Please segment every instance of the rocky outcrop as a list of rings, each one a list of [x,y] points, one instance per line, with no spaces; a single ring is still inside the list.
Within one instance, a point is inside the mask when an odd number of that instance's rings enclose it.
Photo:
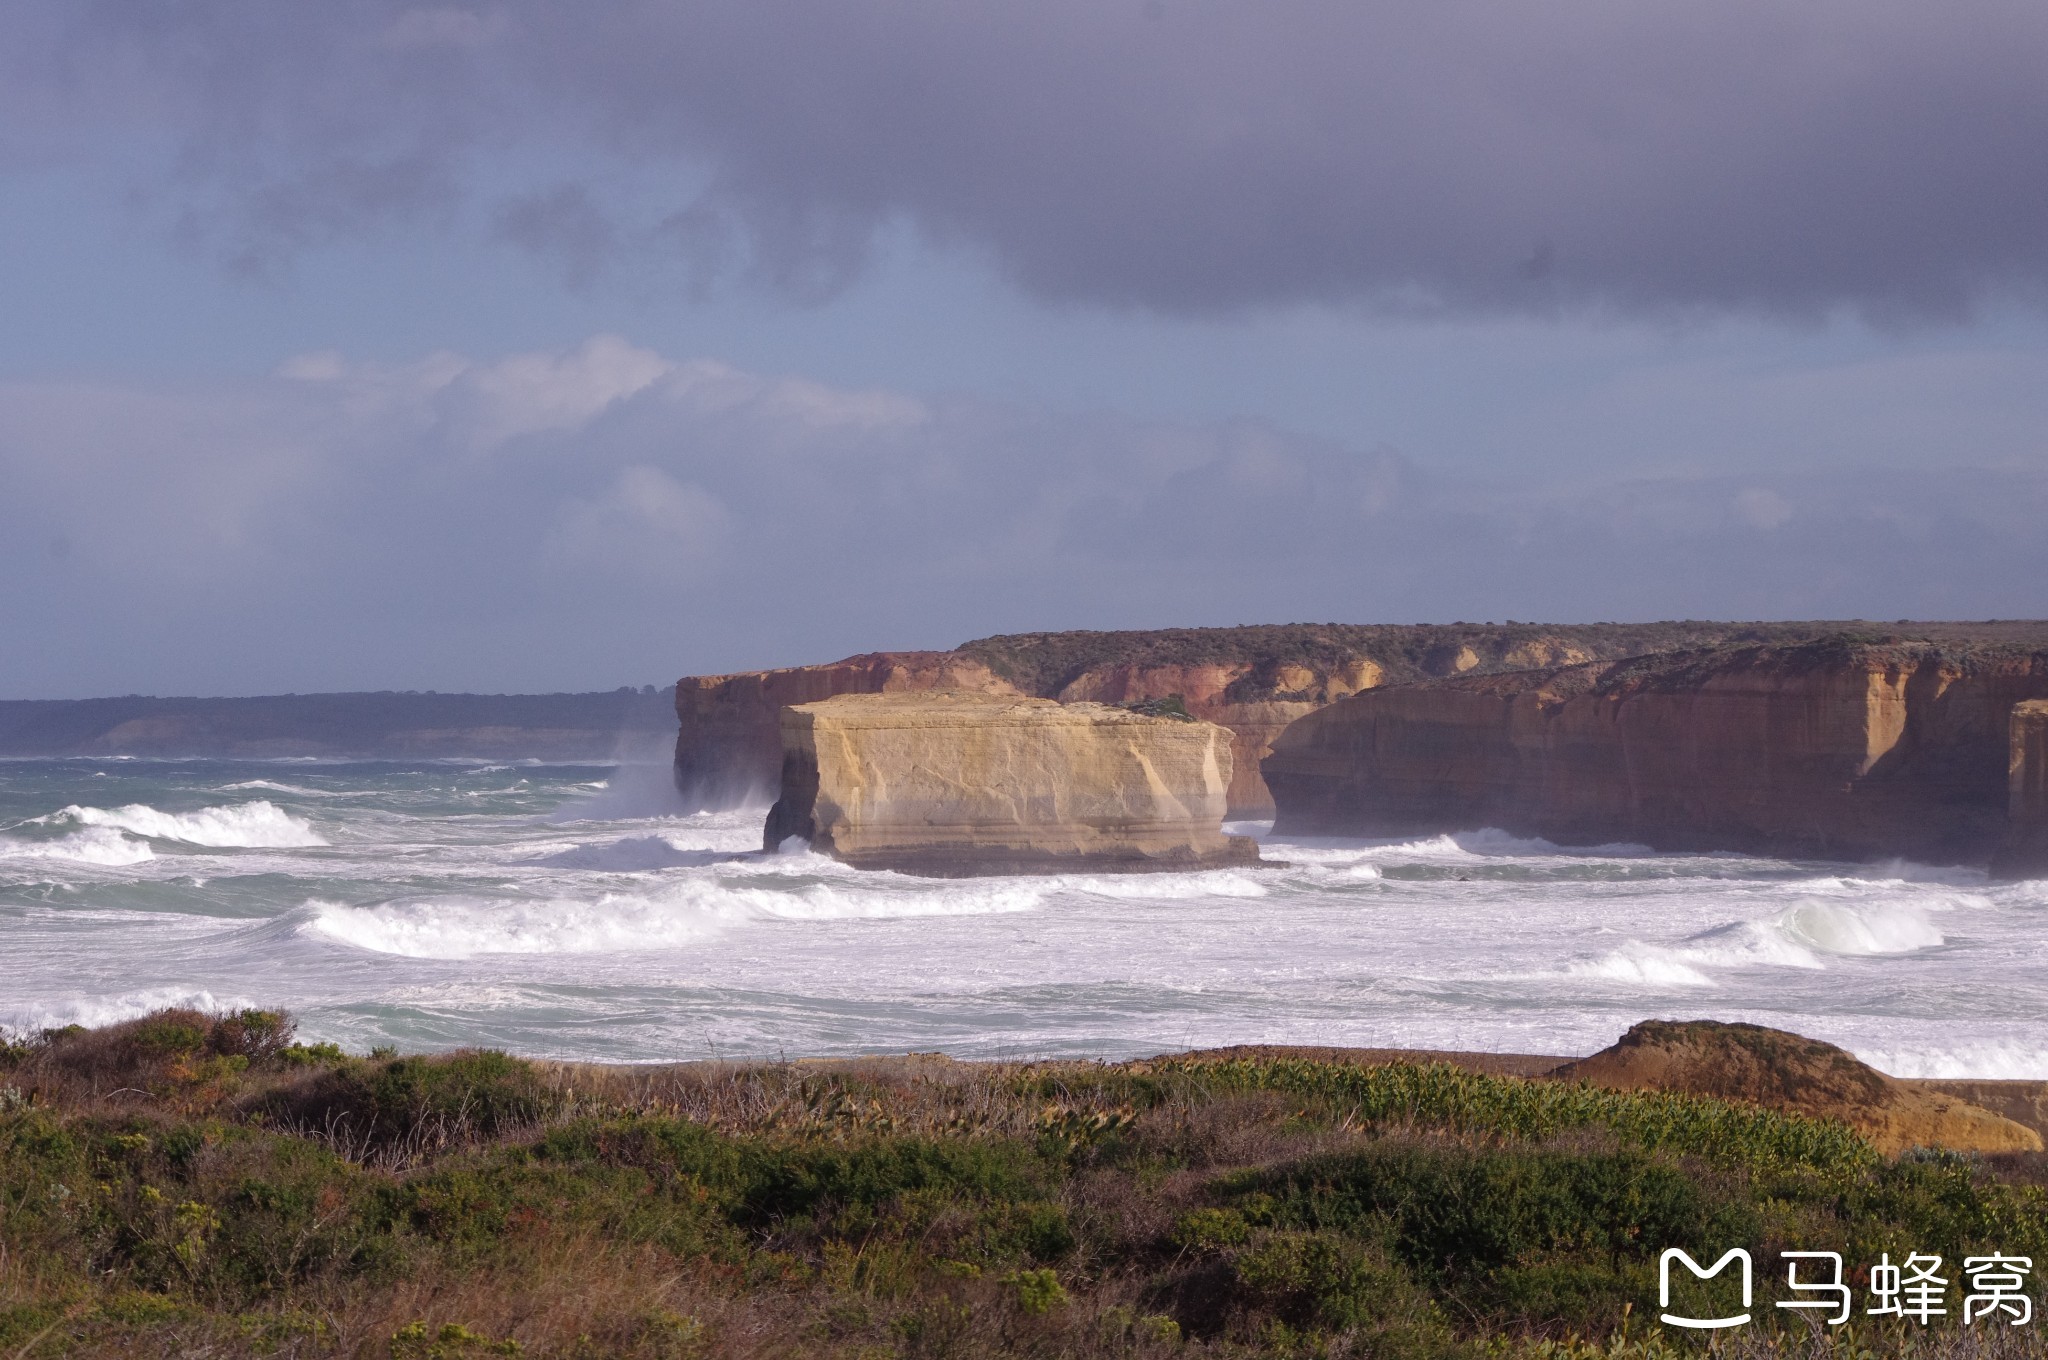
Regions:
[[[1754,647],[1428,682],[1366,691],[1305,716],[1282,733],[1262,769],[1278,803],[1277,831],[1295,834],[1409,835],[1491,826],[1572,844],[1632,841],[1670,849],[1711,849],[1848,859],[1900,856],[1944,862],[1985,863],[2007,838],[2009,722],[2015,703],[2048,695],[2048,652],[1835,641],[1788,647]]]
[[[2048,878],[2048,701],[2034,700],[2016,704],[2010,712],[2008,735],[2008,823],[2005,839],[1991,865],[1995,875],[2008,878]]]
[[[839,694],[960,689],[1062,700],[1129,704],[1178,698],[1188,713],[1231,730],[1234,759],[1229,816],[1256,820],[1273,816],[1274,806],[1260,769],[1274,738],[1293,721],[1337,699],[1385,683],[1568,664],[1727,641],[1811,637],[1821,625],[1688,623],[1632,624],[1268,625],[1228,628],[1022,634],[979,639],[951,652],[884,652],[817,666],[685,678],[677,685],[677,784],[693,807],[722,808],[773,795],[780,761],[779,709]]]
[[[764,827],[764,845],[772,852],[793,836],[851,865],[929,875],[1190,869],[1257,862],[1256,842],[1222,833],[1231,760],[1228,732],[1206,722],[1142,715],[1113,706],[954,692],[846,695],[784,709],[780,728],[783,751],[781,791]]]
[[[1866,1136],[1880,1151],[1892,1154],[1923,1146],[1982,1153],[2039,1152],[2044,1144],[2037,1131],[1949,1093],[1898,1081],[1869,1067],[1838,1047],[1782,1031],[1744,1023],[1646,1021],[1632,1027],[1613,1047],[1549,1073],[1552,1079],[1581,1081],[1608,1089],[1680,1091],[1846,1123]]]

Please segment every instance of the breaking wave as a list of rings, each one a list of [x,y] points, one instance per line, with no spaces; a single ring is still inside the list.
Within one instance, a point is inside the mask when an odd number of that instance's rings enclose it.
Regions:
[[[1494,827],[1374,844],[1375,854],[1403,858],[1491,859],[1509,857],[1560,857],[1578,859],[1641,858],[1657,854],[1651,847],[1622,841],[1589,846],[1564,846],[1540,837],[1520,837]],[[1298,848],[1291,845],[1286,849],[1290,857],[1301,857]]]
[[[951,887],[941,892],[856,887],[839,882],[810,883],[794,887],[750,886],[746,881],[686,879],[643,892],[608,893],[591,900],[445,896],[358,906],[311,901],[306,929],[367,951],[421,958],[463,958],[485,954],[581,954],[672,949],[697,942],[741,923],[770,921],[806,921],[980,915],[1033,910],[1045,900],[1047,888],[1012,882]]]
[[[533,864],[606,872],[645,872],[671,868],[696,867],[737,858],[735,852],[680,848],[665,836],[649,835],[624,838],[609,843],[581,845],[533,860]]]
[[[1790,941],[1826,954],[1846,956],[1900,954],[1941,946],[1946,938],[1922,910],[1902,904],[1869,903],[1857,905],[1808,899],[1787,909],[1770,926]]]
[[[233,792],[260,790],[282,793],[296,797],[329,798],[341,796],[336,793],[263,779],[253,779],[219,786],[218,792]]]
[[[154,851],[144,842],[132,839],[113,828],[90,826],[59,839],[42,841],[0,838],[0,859],[48,859],[110,867],[128,866],[155,859]]]
[[[1598,958],[1569,966],[1567,974],[1653,988],[1717,986],[1709,970],[1758,967],[1825,968],[1829,957],[1900,955],[1943,946],[1947,938],[1927,913],[1945,908],[1946,902],[1921,906],[1902,903],[1832,901],[1818,897],[1801,899],[1767,920],[1729,923],[1703,931],[1676,945],[1658,945],[1632,940]]]
[[[167,813],[145,804],[133,804],[111,810],[71,805],[39,821],[51,823],[67,821],[87,827],[109,828],[138,836],[216,848],[295,848],[324,846],[329,843],[314,831],[309,820],[291,815],[264,799],[248,803],[210,807],[187,813]]]
[[[2048,1046],[2013,1043],[1969,1043],[1952,1047],[1857,1047],[1857,1056],[1894,1077],[2009,1080],[2048,1080]]]
[[[166,1008],[190,1009],[213,1013],[246,1009],[258,1004],[245,997],[220,997],[210,990],[175,987],[157,987],[108,996],[80,996],[15,1007],[0,1012],[0,1028],[18,1034],[77,1025],[95,1027],[125,1022]]]

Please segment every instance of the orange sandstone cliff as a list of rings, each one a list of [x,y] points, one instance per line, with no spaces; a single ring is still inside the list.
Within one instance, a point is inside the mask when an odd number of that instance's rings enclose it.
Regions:
[[[1222,726],[1231,733],[1233,769],[1228,798],[1232,818],[1270,818],[1274,804],[1259,769],[1275,738],[1292,722],[1336,700],[1389,682],[1563,665],[1729,641],[1811,637],[1826,625],[1687,623],[1648,624],[1275,625],[1226,628],[1020,634],[979,639],[950,652],[879,652],[824,665],[684,678],[677,685],[676,783],[693,807],[719,808],[771,799],[779,783],[782,750],[778,714],[786,707],[846,694],[958,690],[1124,706],[1178,698],[1190,716]]]
[[[1408,835],[1492,826],[1574,845],[1629,840],[1668,849],[1711,849],[1848,859],[1900,856],[1937,861],[2022,865],[2042,845],[2041,735],[2030,701],[2048,697],[2048,652],[2029,648],[1840,640],[1748,647],[1423,682],[1368,691],[1311,713],[1282,732],[1262,768],[1277,803],[1277,831],[1295,834]]]

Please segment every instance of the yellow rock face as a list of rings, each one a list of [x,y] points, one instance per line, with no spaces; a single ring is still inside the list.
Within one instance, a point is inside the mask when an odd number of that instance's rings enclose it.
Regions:
[[[939,876],[1077,870],[1185,869],[1257,862],[1256,843],[1221,832],[1231,774],[1231,733],[1210,723],[1148,717],[1100,704],[1010,698],[966,691],[841,696],[784,709],[782,794],[769,816],[763,839],[771,852],[792,835],[849,864]]]
[[[1378,686],[1382,681],[1385,671],[1378,663],[1369,659],[1357,659],[1335,669],[1330,675],[1327,686],[1328,695],[1332,700]]]

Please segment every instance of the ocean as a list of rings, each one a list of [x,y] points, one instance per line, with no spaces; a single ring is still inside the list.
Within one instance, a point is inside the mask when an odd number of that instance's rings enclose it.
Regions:
[[[1325,1044],[1579,1054],[1599,1049],[1644,1017],[1748,1020],[1836,1042],[1894,1076],[2048,1077],[2048,883],[1995,884],[1973,869],[1663,854],[1627,844],[1574,850],[1485,830],[1410,841],[1280,839],[1244,823],[1282,868],[1177,874],[933,880],[851,870],[810,853],[758,855],[762,809],[681,816],[664,767],[288,761],[0,761],[0,1025],[14,1032],[114,1021],[166,1006],[289,1008],[307,1039],[414,1051],[485,1045],[535,1056],[612,1061],[766,1058],[938,1050],[960,1057],[1122,1057],[1237,1043]]]

